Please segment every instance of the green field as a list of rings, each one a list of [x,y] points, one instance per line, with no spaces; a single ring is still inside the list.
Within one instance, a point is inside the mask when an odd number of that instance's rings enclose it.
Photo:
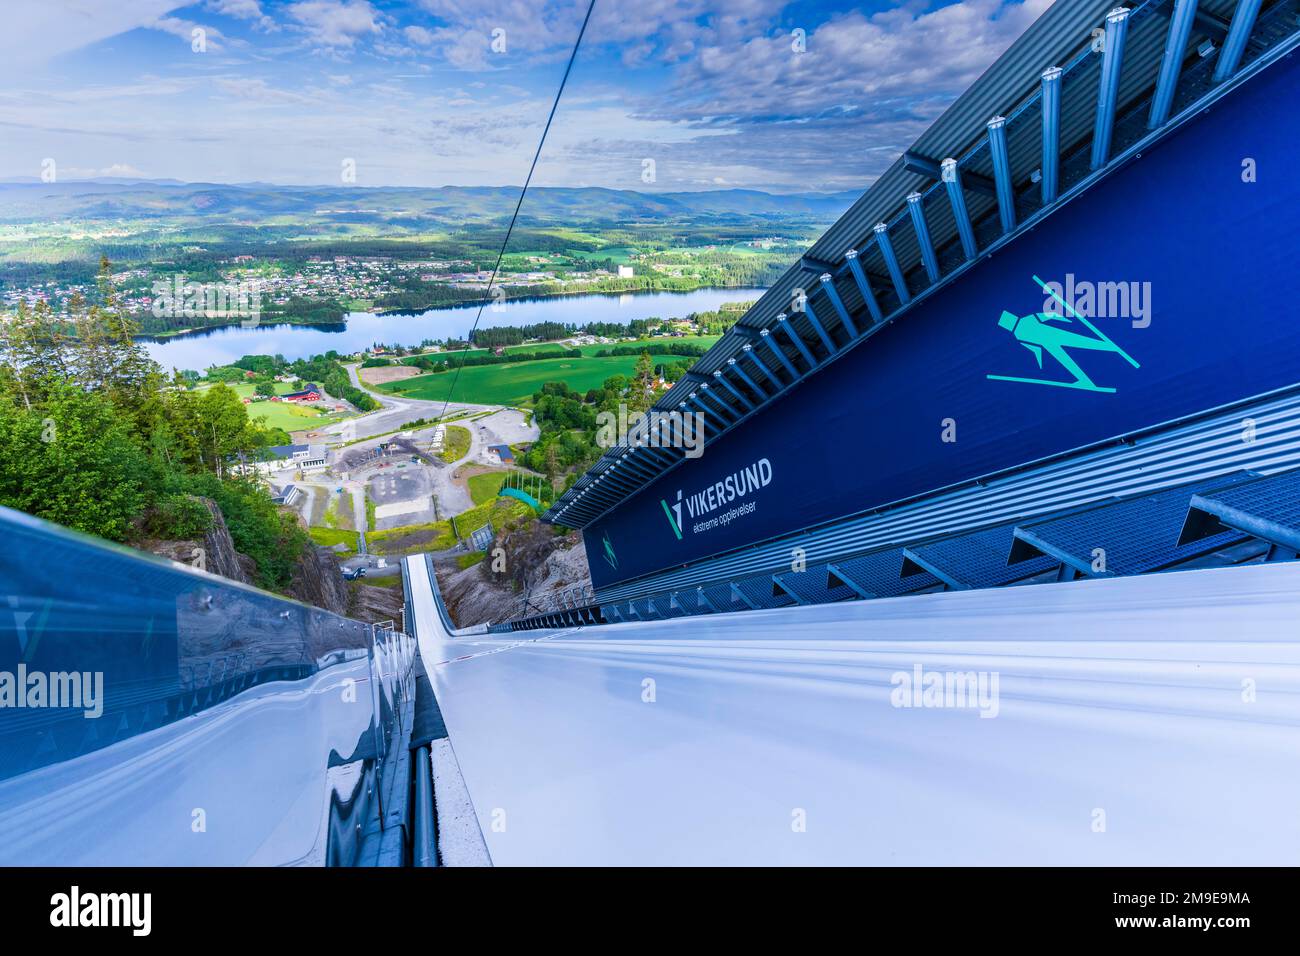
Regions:
[[[288,432],[315,429],[349,417],[347,413],[324,412],[325,407],[332,408],[334,403],[330,402],[302,405],[295,403],[275,402],[268,401],[250,403],[246,407],[250,420],[264,419],[267,427],[283,429]],[[232,383],[228,386],[241,398],[251,397],[255,391],[255,383]],[[283,395],[295,390],[289,383],[275,382],[276,395]]]
[[[592,388],[599,388],[608,377],[618,374],[631,376],[635,370],[637,355],[615,357],[575,359],[547,359],[515,364],[468,367],[461,369],[454,397],[459,402],[505,405],[517,405],[527,401],[545,382],[564,381],[572,388],[584,392]],[[411,398],[438,401],[446,400],[455,377],[454,373],[446,372],[419,376],[382,386],[382,391]]]
[[[666,337],[661,337],[609,344],[599,344],[580,346],[579,351],[586,356],[596,356],[599,352],[616,348],[669,344],[700,345],[707,349],[717,342],[722,337],[718,335],[705,335],[703,336],[684,336],[676,338]]]
[[[398,360],[398,364],[411,365],[423,358],[428,358],[438,362],[451,358],[472,358],[490,355],[494,352],[487,348],[473,348],[446,352],[430,352],[417,355],[405,356]],[[505,347],[505,354],[518,353],[562,353],[566,348],[556,343],[535,343]]]
[[[667,343],[712,346],[721,336],[687,336],[674,339],[663,337],[632,342],[581,346],[582,359],[567,358],[543,359],[513,364],[470,366],[461,369],[454,396],[455,401],[500,405],[519,405],[526,402],[545,382],[564,381],[574,390],[582,392],[602,386],[605,380],[614,375],[631,376],[635,371],[638,355],[600,356],[596,353],[618,347],[635,347]],[[418,399],[437,401],[446,400],[455,376],[447,371],[422,375],[380,386],[382,392]],[[562,347],[553,343],[512,347],[506,351],[560,351]],[[656,362],[671,362],[689,358],[684,356],[655,355]],[[482,354],[487,350],[474,350],[472,354]]]
[[[474,505],[482,505],[496,497],[506,478],[507,472],[501,471],[471,476],[467,480],[468,489]]]

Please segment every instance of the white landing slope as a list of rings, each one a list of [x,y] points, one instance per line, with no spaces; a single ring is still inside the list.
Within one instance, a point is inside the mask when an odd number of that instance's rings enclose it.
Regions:
[[[446,633],[436,613],[423,560],[409,560],[419,643],[494,864],[1300,864],[1300,563],[1195,571],[522,634],[504,639]],[[922,671],[998,674],[997,716],[984,719],[977,708],[901,708],[891,704],[892,677]]]

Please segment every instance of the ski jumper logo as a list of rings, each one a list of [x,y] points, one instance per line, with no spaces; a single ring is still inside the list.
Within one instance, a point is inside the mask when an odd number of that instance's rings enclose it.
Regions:
[[[1042,312],[1019,316],[1004,310],[997,324],[1012,334],[1018,344],[1030,351],[1040,369],[1044,369],[1044,357],[1050,358],[1055,364],[1050,368],[1062,370],[1069,378],[1037,378],[992,374],[986,376],[991,380],[1069,388],[1104,393],[1115,393],[1115,388],[1097,384],[1072,353],[1112,353],[1136,368],[1140,367],[1139,363],[1039,278],[1034,276],[1034,281],[1060,303],[1068,315]]]

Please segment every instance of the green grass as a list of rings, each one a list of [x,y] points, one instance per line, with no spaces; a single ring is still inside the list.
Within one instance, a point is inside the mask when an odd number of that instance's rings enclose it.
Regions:
[[[345,544],[348,550],[339,554],[344,557],[355,555],[357,543],[357,532],[341,529],[318,527],[310,527],[307,532],[316,544],[327,547],[331,547],[337,544]]]
[[[246,408],[250,420],[264,419],[266,427],[279,428],[289,431],[312,430],[349,417],[348,413],[325,412],[326,407],[332,408],[333,402],[324,402],[304,404],[267,401],[249,403]],[[257,385],[251,382],[229,383],[230,388],[241,398],[253,397]],[[291,383],[274,382],[275,394],[282,395],[295,391]]]
[[[610,245],[594,250],[571,250],[567,253],[571,258],[586,260],[601,260],[610,259],[619,264],[627,264],[630,260],[630,256],[639,250],[623,245]]]
[[[509,521],[517,517],[532,516],[532,512],[529,507],[516,499],[494,499],[455,517],[456,526],[462,537],[466,537],[473,531],[485,524],[491,524],[494,530],[498,530]]]
[[[250,420],[263,419],[266,427],[279,428],[289,432],[307,430],[314,430],[349,416],[341,413],[322,414],[316,410],[293,403],[276,403],[266,402],[247,405]]]
[[[483,560],[487,552],[472,552],[457,557],[456,562],[458,566],[462,570],[477,564]]]
[[[376,504],[367,491],[365,497],[365,509],[367,526],[367,530],[374,528],[376,524],[376,519],[375,515],[376,509]]]
[[[599,352],[619,347],[631,347],[668,344],[679,344],[700,345],[707,349],[717,342],[722,337],[717,335],[706,335],[702,336],[662,337],[604,344],[598,344],[579,346],[579,350],[585,356],[596,356]],[[656,359],[667,358],[670,356],[655,356]],[[676,358],[686,358],[684,355]]]
[[[458,461],[466,456],[470,450],[471,440],[471,434],[469,430],[461,426],[449,425],[446,430],[443,449],[440,456],[444,462],[451,463]]]
[[[507,476],[507,472],[491,472],[468,477],[467,483],[472,501],[476,506],[487,503],[496,497]]]
[[[461,369],[454,396],[455,401],[499,405],[519,405],[525,403],[547,381],[564,381],[575,390],[584,392],[601,386],[607,378],[618,374],[630,376],[634,373],[638,355],[598,357],[596,353],[619,346],[641,346],[670,343],[712,346],[721,336],[687,336],[680,338],[659,338],[623,343],[580,346],[584,359],[560,358],[508,364],[466,367]],[[449,371],[422,375],[379,386],[381,392],[419,399],[437,401],[446,401],[456,373]],[[520,345],[507,350],[532,351],[560,350],[558,345]],[[657,362],[669,362],[688,358],[683,356],[654,356]]]
[[[602,386],[605,380],[614,375],[631,376],[635,371],[637,355],[615,357],[574,359],[547,359],[515,364],[469,367],[461,370],[454,397],[456,401],[500,405],[518,405],[527,400],[548,381],[565,381],[573,390],[584,391]],[[436,401],[447,401],[455,373],[445,372],[419,376],[393,383],[381,388],[384,392],[411,398]]]
[[[367,543],[370,551],[377,554],[390,555],[404,554],[410,551],[441,551],[453,546],[457,543],[449,520],[399,527],[382,531],[371,532],[367,536]]]
[[[400,575],[389,575],[387,576],[378,576],[365,578],[350,582],[354,589],[360,586],[379,587],[400,590],[402,587],[402,579]]]
[[[371,552],[388,556],[446,550],[456,545],[457,539],[450,520],[399,527],[367,534],[367,543]],[[518,518],[532,516],[531,510],[521,502],[511,499],[493,500],[456,516],[455,521],[462,537],[467,537],[475,530],[490,523],[496,531],[507,523]]]
[[[459,350],[448,352],[433,352],[417,355],[405,356],[398,360],[402,365],[414,365],[420,358],[427,358],[433,361],[443,361],[451,357],[466,358],[490,355],[490,350],[484,348],[474,349]]]

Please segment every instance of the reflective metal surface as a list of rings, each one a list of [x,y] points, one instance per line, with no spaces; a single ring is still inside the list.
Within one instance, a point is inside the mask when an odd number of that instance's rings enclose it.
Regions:
[[[0,864],[351,864],[366,823],[378,813],[377,773],[392,744],[403,702],[410,699],[413,642],[397,631],[356,622],[205,573],[68,531],[0,507],[0,529],[7,543],[0,560],[0,746]]]

